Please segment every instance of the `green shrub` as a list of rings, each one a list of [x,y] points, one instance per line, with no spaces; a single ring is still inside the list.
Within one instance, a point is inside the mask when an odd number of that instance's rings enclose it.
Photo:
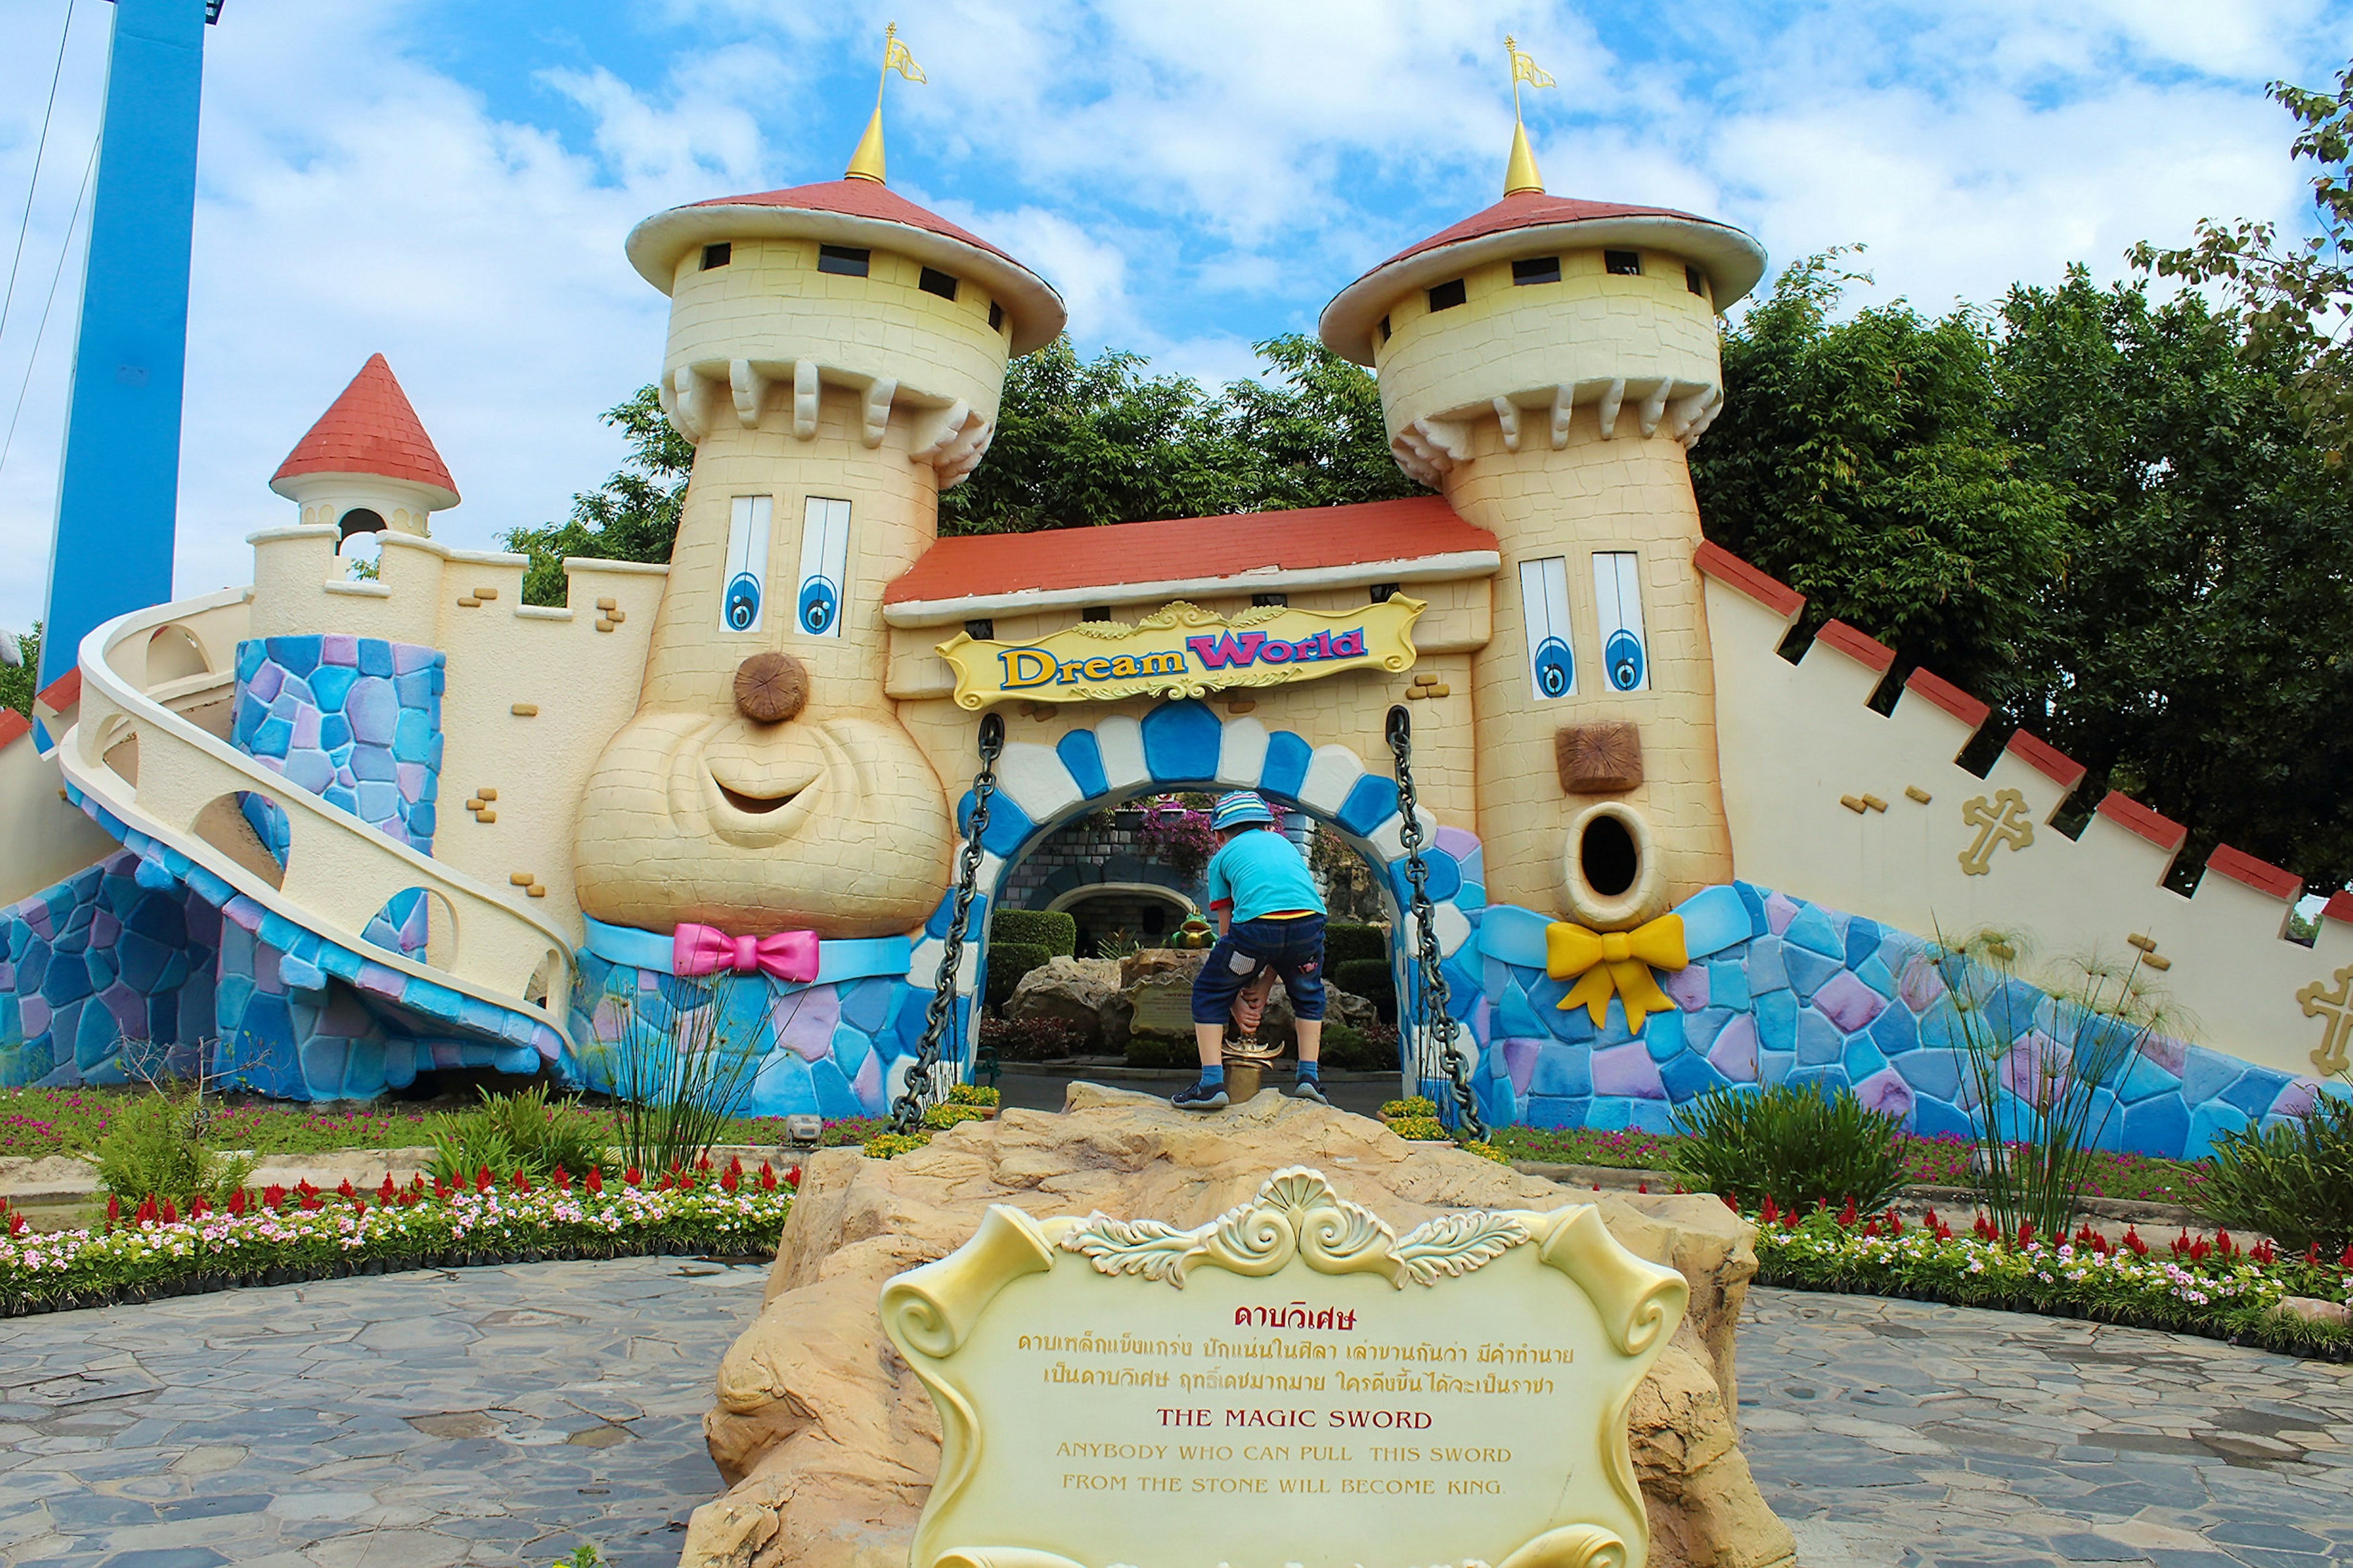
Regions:
[[[1021,979],[1032,971],[1044,965],[1051,955],[1041,944],[1018,941],[992,940],[988,952],[986,1001],[989,1005],[1001,1008],[1008,1002]]]
[[[1336,964],[1331,963],[1327,958],[1327,972],[1340,989],[1373,1002],[1385,1020],[1394,1021],[1396,1011],[1394,973],[1388,959],[1354,959]]]
[[[1426,1096],[1414,1096],[1385,1102],[1379,1108],[1379,1116],[1392,1120],[1404,1117],[1434,1119],[1437,1115],[1437,1107],[1434,1101]]]
[[[1033,944],[1044,948],[1049,956],[1074,956],[1077,939],[1076,919],[1068,912],[1022,910],[1002,910],[991,916],[988,929],[991,944],[1005,942]]]
[[[1389,951],[1389,934],[1386,927],[1372,924],[1335,922],[1326,924],[1324,931],[1324,959],[1327,971],[1335,972],[1345,963],[1377,960],[1386,964]]]
[[[1088,1044],[1088,1033],[1070,1020],[1050,1017],[1029,1017],[1013,1020],[983,1017],[979,1026],[980,1044],[994,1050],[999,1062],[1038,1062],[1065,1059]]]
[[[429,1129],[433,1152],[428,1168],[438,1179],[469,1182],[484,1166],[501,1180],[519,1171],[535,1179],[546,1179],[559,1164],[574,1176],[607,1163],[609,1134],[606,1123],[575,1110],[570,1101],[550,1103],[543,1083],[521,1092],[497,1095],[478,1088],[478,1105],[438,1117]]]
[[[250,1158],[224,1155],[207,1146],[203,1137],[209,1109],[194,1089],[161,1086],[121,1102],[94,1152],[101,1189],[133,1205],[150,1195],[181,1201],[198,1194],[212,1197],[243,1185],[253,1166]]]
[[[1765,1091],[1718,1089],[1676,1112],[1686,1139],[1667,1151],[1668,1161],[1695,1189],[1729,1196],[1747,1207],[1769,1194],[1782,1209],[1806,1213],[1825,1202],[1838,1208],[1851,1198],[1866,1213],[1883,1207],[1905,1179],[1905,1156],[1898,1139],[1900,1117],[1867,1110],[1848,1089],[1830,1096],[1812,1084],[1787,1084]]]
[[[1335,1070],[1356,1071],[1394,1070],[1398,1065],[1396,1032],[1384,1027],[1364,1032],[1336,1022],[1326,1022],[1319,1049],[1320,1065]]]
[[[1000,1105],[1000,1092],[997,1088],[960,1083],[950,1087],[948,1093],[948,1103],[955,1105],[990,1107]]]
[[[923,1114],[922,1124],[928,1131],[944,1131],[965,1121],[987,1120],[986,1111],[976,1106],[948,1102],[927,1107]]]
[[[2326,1258],[2340,1257],[2353,1242],[2353,1097],[2324,1096],[2310,1114],[2293,1122],[2219,1133],[2213,1142],[2211,1167],[2195,1200],[2201,1214],[2221,1226],[2268,1233],[2284,1252],[2301,1253],[2316,1246]]]
[[[927,1131],[911,1134],[883,1133],[869,1139],[861,1147],[865,1157],[886,1160],[926,1146],[932,1134]]]
[[[1198,1068],[1200,1059],[1195,1038],[1155,1030],[1131,1031],[1125,1048],[1124,1064],[1133,1068]]]
[[[1408,1117],[1392,1119],[1388,1124],[1390,1131],[1400,1138],[1411,1141],[1429,1141],[1450,1140],[1451,1135],[1435,1115],[1427,1117]]]

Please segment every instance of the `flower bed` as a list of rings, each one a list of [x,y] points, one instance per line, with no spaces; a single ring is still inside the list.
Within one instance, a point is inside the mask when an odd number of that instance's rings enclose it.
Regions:
[[[668,1172],[650,1184],[630,1170],[608,1184],[596,1170],[578,1181],[561,1171],[540,1185],[520,1173],[501,1182],[482,1169],[471,1184],[383,1184],[373,1191],[267,1188],[258,1194],[239,1191],[219,1208],[195,1199],[187,1214],[151,1198],[127,1215],[112,1200],[103,1226],[39,1234],[0,1205],[0,1317],[233,1288],[422,1268],[653,1254],[738,1256],[772,1254],[790,1205],[799,1170],[748,1172],[733,1160],[724,1171]]]
[[[1801,1219],[1774,1213],[1769,1201],[1757,1221],[1757,1283],[1795,1289],[1878,1295],[2070,1317],[2205,1336],[2293,1354],[2353,1361],[2353,1325],[2311,1322],[2274,1310],[2288,1296],[2353,1304],[2353,1247],[2340,1258],[2278,1257],[2267,1245],[2250,1250],[2234,1246],[2227,1232],[2149,1245],[2129,1228],[2121,1242],[2112,1244],[2086,1227],[2065,1239],[1998,1237],[1980,1215],[1972,1234],[1957,1235],[1931,1211],[1928,1223],[1908,1227],[1892,1210],[1882,1217],[1820,1212]]]

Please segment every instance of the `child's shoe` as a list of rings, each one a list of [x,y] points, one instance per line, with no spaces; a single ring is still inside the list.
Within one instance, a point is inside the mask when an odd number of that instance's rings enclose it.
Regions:
[[[1172,1097],[1171,1103],[1177,1109],[1199,1112],[1212,1111],[1228,1107],[1229,1098],[1221,1077],[1215,1083],[1205,1079],[1198,1080]]]
[[[1293,1092],[1293,1097],[1325,1105],[1330,1103],[1320,1084],[1320,1075],[1314,1071],[1302,1071],[1296,1079]]]

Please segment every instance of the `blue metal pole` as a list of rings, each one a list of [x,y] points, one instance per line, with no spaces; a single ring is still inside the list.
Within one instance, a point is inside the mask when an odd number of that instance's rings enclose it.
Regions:
[[[100,624],[127,611],[169,600],[171,595],[204,32],[217,5],[204,0],[115,0],[116,11],[37,681],[43,687],[74,668],[79,641]]]

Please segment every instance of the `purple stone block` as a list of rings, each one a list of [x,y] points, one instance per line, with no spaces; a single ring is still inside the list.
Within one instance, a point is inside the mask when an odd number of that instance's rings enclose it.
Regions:
[[[2292,1080],[2282,1088],[2270,1108],[2268,1114],[2274,1116],[2299,1117],[2309,1115],[2315,1108],[2319,1086],[2317,1081],[2308,1077]]]
[[[2186,1063],[2187,1047],[2182,1041],[2169,1037],[2152,1034],[2143,1041],[2140,1053],[2150,1062],[2176,1079],[2182,1077]]]
[[[101,993],[100,997],[122,1035],[131,1038],[145,1038],[149,1033],[147,1010],[144,997],[119,981]]]
[[[1500,1043],[1508,1075],[1517,1095],[1523,1097],[1526,1096],[1543,1042],[1520,1038],[1506,1038]]]
[[[1436,831],[1433,840],[1436,847],[1461,861],[1478,852],[1481,847],[1475,836],[1462,828],[1442,825]]]
[[[1709,1005],[1709,977],[1705,963],[1689,963],[1682,970],[1661,974],[1662,988],[1685,1013],[1695,1012]]]
[[[1668,1098],[1657,1066],[1643,1042],[1637,1042],[1594,1051],[1590,1059],[1594,1091],[1598,1095],[1662,1100]]]
[[[1736,1083],[1758,1081],[1757,1047],[1755,1020],[1753,1015],[1742,1014],[1732,1018],[1718,1035],[1707,1056],[1708,1062],[1729,1080]]]
[[[111,910],[101,908],[95,911],[87,935],[87,948],[110,949],[119,937],[121,930],[120,921]]]
[[[427,778],[427,771],[422,764],[404,763],[396,764],[396,773],[400,795],[404,801],[413,804],[422,796]]]
[[[381,678],[364,677],[354,681],[343,710],[357,743],[388,747],[393,742],[399,711],[396,690],[391,681]]]
[[[1890,1068],[1873,1075],[1853,1088],[1857,1098],[1865,1108],[1872,1110],[1908,1118],[1914,1107],[1915,1096],[1910,1087],[1894,1068]]]
[[[372,961],[365,961],[362,964],[355,982],[359,989],[397,1002],[400,998],[406,984],[406,976]]]
[[[256,992],[281,995],[287,989],[280,972],[280,953],[278,950],[266,944],[257,942],[253,953],[251,977]]]
[[[2002,1086],[2023,1102],[2040,1107],[2047,1104],[2054,1088],[2064,1079],[2073,1055],[2066,1046],[2039,1030],[2031,1030],[2020,1037],[2000,1064]]]
[[[37,994],[29,994],[19,998],[19,1016],[23,1036],[29,1041],[49,1029],[51,1011],[46,1000]]]
[[[246,688],[247,694],[259,702],[267,705],[274,701],[285,679],[285,672],[281,667],[265,660],[257,670]]]
[[[1784,895],[1775,891],[1765,901],[1765,910],[1769,932],[1777,936],[1785,932],[1799,912],[1798,906]]]
[[[308,750],[318,750],[320,746],[320,726],[321,715],[315,708],[305,706],[298,710],[293,719],[292,745]]]
[[[1885,1007],[1886,1002],[1851,971],[1841,971],[1818,989],[1811,999],[1811,1005],[1831,1020],[1843,1035],[1865,1029]]]
[[[1898,978],[1897,996],[1915,1016],[1925,1016],[1930,1007],[1945,994],[1947,987],[1943,975],[1935,963],[1924,955],[1915,954],[1906,961]]]
[[[320,658],[321,664],[356,667],[356,637],[346,634],[327,634],[322,637]]]
[[[417,645],[396,643],[391,646],[396,674],[406,674],[429,667],[438,656],[437,650]]]
[[[851,1082],[852,1091],[870,1114],[880,1114],[883,1110],[883,1089],[879,1053],[870,1050]]]
[[[839,1021],[838,986],[822,984],[776,998],[771,1005],[771,1019],[776,1043],[809,1062],[830,1060],[833,1036]]]

